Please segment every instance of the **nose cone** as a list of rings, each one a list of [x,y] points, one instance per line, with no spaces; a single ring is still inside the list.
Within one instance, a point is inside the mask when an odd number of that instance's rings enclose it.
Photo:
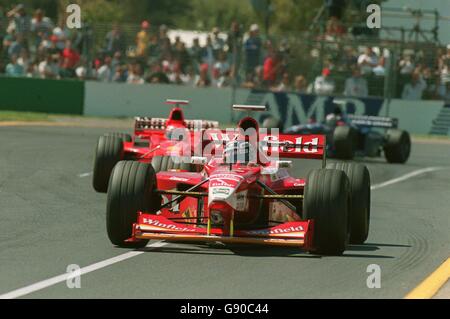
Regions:
[[[231,172],[225,173],[213,174],[210,178],[209,185],[208,204],[210,205],[214,202],[224,202],[234,209],[236,209],[237,200],[236,195],[236,191],[240,186],[244,178],[236,173]]]

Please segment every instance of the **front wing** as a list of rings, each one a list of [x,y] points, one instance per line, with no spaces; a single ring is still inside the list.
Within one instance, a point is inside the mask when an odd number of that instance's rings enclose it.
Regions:
[[[312,248],[313,220],[289,222],[262,229],[244,230],[238,230],[234,231],[232,236],[224,235],[221,228],[207,227],[202,227],[194,225],[178,223],[163,216],[146,214],[139,212],[137,222],[133,226],[132,237],[127,241],[131,242],[143,239],[163,240],[173,242],[179,241],[186,242],[221,242],[227,244],[246,244],[257,245],[299,247],[309,251]]]

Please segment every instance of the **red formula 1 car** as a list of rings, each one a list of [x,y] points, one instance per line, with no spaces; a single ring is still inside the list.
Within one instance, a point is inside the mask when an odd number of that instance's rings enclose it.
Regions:
[[[276,135],[259,130],[257,122],[252,117],[245,117],[239,124],[240,131],[232,135],[227,131],[205,132],[208,137],[219,142],[215,154],[207,157],[191,157],[190,162],[198,166],[198,172],[171,171],[156,173],[151,164],[133,161],[120,161],[113,170],[109,183],[107,203],[107,232],[112,244],[124,247],[143,247],[151,239],[159,240],[189,242],[221,242],[227,244],[253,244],[301,247],[305,250],[322,254],[341,255],[349,243],[363,243],[368,236],[370,209],[370,178],[367,168],[362,164],[340,163],[326,168],[325,137],[320,135]],[[322,168],[311,170],[306,178],[293,177],[289,172],[292,162],[275,157],[317,159],[322,161]],[[258,135],[250,140],[245,132],[251,129]],[[236,109],[257,109],[249,106],[235,106]]]
[[[157,118],[139,117],[135,118],[135,123],[134,136],[122,133],[109,133],[104,135],[99,138],[95,154],[93,177],[93,187],[98,192],[106,193],[111,172],[116,163],[122,160],[135,160],[147,163],[151,163],[156,171],[166,171],[170,169],[177,169],[190,171],[193,166],[185,162],[175,163],[170,159],[174,156],[180,156],[181,153],[186,153],[190,156],[191,151],[196,145],[185,145],[183,135],[190,134],[195,129],[203,130],[211,128],[217,128],[219,123],[214,121],[198,120],[185,120],[183,111],[181,107],[186,105],[190,102],[182,100],[167,100],[166,104],[174,106],[168,118],[169,119]],[[186,147],[191,148],[186,151]]]

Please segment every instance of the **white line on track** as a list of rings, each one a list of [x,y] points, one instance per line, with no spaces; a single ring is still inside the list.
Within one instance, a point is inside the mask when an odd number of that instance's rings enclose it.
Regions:
[[[73,277],[73,274],[69,273],[65,273],[60,275],[47,279],[25,287],[0,295],[0,299],[13,299],[21,297],[29,294],[49,287],[63,282]],[[86,274],[109,266],[117,263],[140,255],[146,252],[144,251],[129,251],[129,252],[101,261],[85,267],[81,268],[81,276]],[[167,245],[167,243],[159,241],[147,245],[147,248],[156,248],[161,247]]]
[[[91,172],[86,172],[88,173],[79,174],[78,177],[83,178],[91,176],[93,173]]]
[[[10,292],[0,295],[0,299],[12,299],[22,297],[29,294],[49,287],[60,283],[70,279],[72,275],[68,273],[65,273],[60,275],[50,278]],[[129,252],[101,261],[85,267],[81,268],[81,275],[85,274],[104,268],[122,261],[127,260],[140,255],[144,253],[144,251],[129,251]],[[401,182],[423,174],[444,169],[443,167],[430,167],[428,168],[420,169],[390,180],[372,186],[370,190],[375,190]],[[147,248],[154,248],[163,247],[169,243],[158,241],[148,245]],[[93,173],[86,173],[88,176]]]
[[[428,168],[420,169],[409,173],[404,175],[397,178],[392,179],[385,182],[374,185],[371,186],[371,190],[375,190],[388,186],[407,180],[417,176],[436,171],[446,169],[443,167],[430,167]]]

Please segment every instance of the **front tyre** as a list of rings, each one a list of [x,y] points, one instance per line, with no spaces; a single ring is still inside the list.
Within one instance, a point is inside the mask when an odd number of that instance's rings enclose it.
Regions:
[[[95,153],[94,163],[93,178],[93,186],[96,191],[101,193],[105,193],[107,192],[110,175],[116,163],[123,159],[124,153],[123,146],[123,142],[121,138],[113,136],[101,136],[98,141]]]
[[[349,230],[348,215],[350,204],[350,190],[348,178],[343,171],[331,169],[317,169],[311,171],[308,175],[304,191],[303,210],[303,215],[305,219],[310,219],[314,220],[314,233],[313,242],[314,248],[313,252],[325,255],[341,255],[347,249]]]
[[[152,166],[149,164],[132,161],[121,161],[115,166],[110,178],[107,201],[106,225],[108,237],[113,244],[122,247],[144,247],[148,242],[148,240],[143,240],[131,243],[124,242],[131,237],[133,224],[137,219],[137,213],[140,211],[150,213],[154,213],[159,209],[161,202],[161,197],[154,192],[156,185],[156,174]]]

